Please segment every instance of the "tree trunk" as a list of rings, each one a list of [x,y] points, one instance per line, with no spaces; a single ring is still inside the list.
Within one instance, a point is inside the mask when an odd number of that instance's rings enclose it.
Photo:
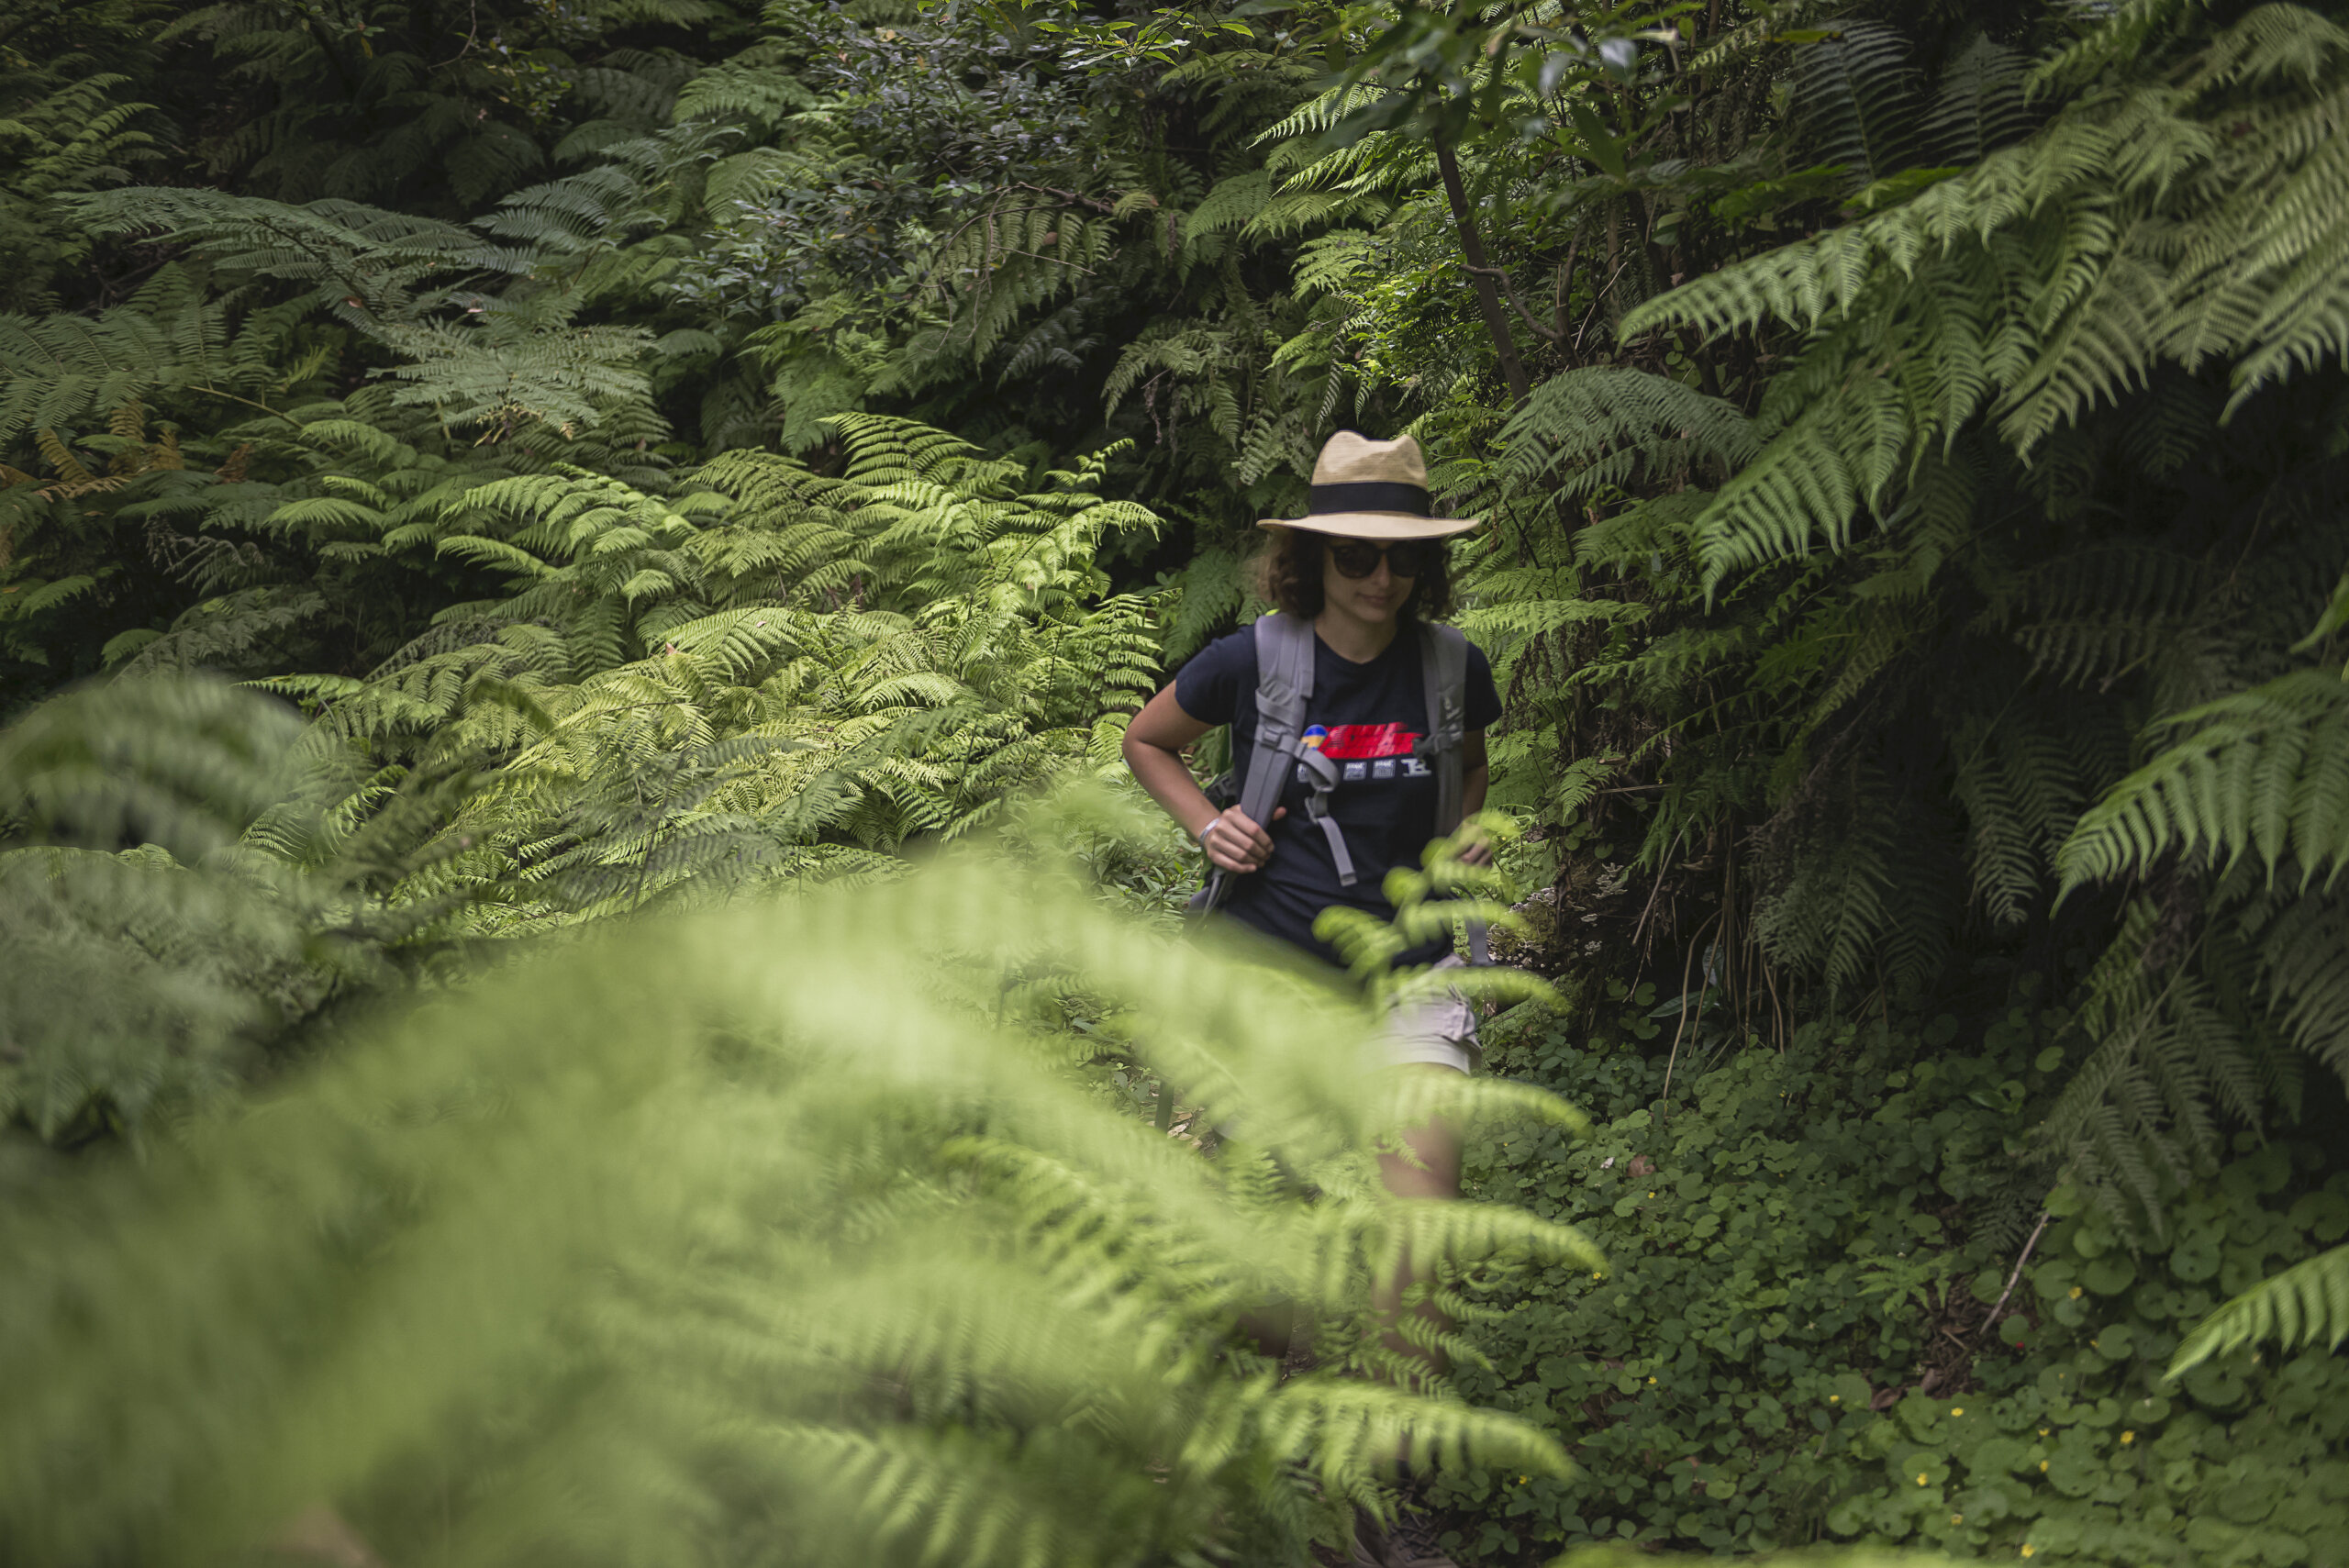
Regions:
[[[1484,318],[1497,352],[1499,367],[1514,405],[1521,405],[1530,395],[1530,382],[1516,348],[1495,277],[1487,271],[1488,263],[1453,149],[1440,143],[1436,150],[1440,171],[1458,232],[1463,255],[1467,263]]]

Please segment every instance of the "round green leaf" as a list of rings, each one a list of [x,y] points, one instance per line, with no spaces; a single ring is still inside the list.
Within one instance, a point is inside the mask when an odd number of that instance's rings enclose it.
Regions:
[[[2187,1393],[2201,1405],[2222,1410],[2232,1407],[2242,1400],[2247,1389],[2247,1380],[2224,1361],[2214,1360],[2202,1362],[2187,1373],[2182,1382]]]
[[[2103,1296],[2117,1296],[2127,1290],[2135,1279],[2135,1263],[2124,1253],[2113,1252],[2094,1259],[2086,1264],[2080,1274],[2081,1283],[2088,1289]]]
[[[2011,1473],[2021,1471],[2032,1462],[2027,1445],[2016,1438],[1996,1435],[1977,1444],[1964,1457],[1970,1469],[1978,1473]]]
[[[2225,1518],[2238,1524],[2254,1524],[2273,1511],[2281,1496],[2272,1471],[2254,1471],[2219,1491],[2214,1500],[2218,1511]]]
[[[2059,1451],[2049,1458],[2046,1476],[2051,1485],[2064,1496],[2076,1497],[2087,1496],[2104,1479],[2105,1466],[2093,1459],[2075,1451]]]
[[[2197,1283],[2212,1278],[2218,1272],[2221,1258],[2221,1249],[2215,1241],[2201,1236],[2183,1240],[2170,1254],[2170,1267],[2174,1276],[2189,1283]]]

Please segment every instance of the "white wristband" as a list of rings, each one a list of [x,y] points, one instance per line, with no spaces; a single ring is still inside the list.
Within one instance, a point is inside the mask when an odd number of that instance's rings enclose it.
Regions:
[[[1197,842],[1204,851],[1207,847],[1208,836],[1220,821],[1220,817],[1212,818],[1200,828],[1197,836]]]

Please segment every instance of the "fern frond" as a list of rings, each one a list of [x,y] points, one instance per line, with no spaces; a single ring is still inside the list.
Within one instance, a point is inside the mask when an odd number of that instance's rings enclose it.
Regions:
[[[2349,1335],[2349,1247],[2336,1247],[2283,1271],[2228,1301],[2194,1328],[2180,1343],[2164,1374],[2173,1380],[2209,1359],[2255,1343],[2277,1343],[2288,1350],[2320,1342],[2335,1351]]]
[[[2204,852],[2226,863],[2255,853],[2272,879],[2288,855],[2299,866],[2301,885],[2332,884],[2349,865],[2349,685],[2322,672],[2302,671],[2165,720],[2163,730],[2182,735],[2088,810],[2057,857],[2064,890],[2146,868],[2167,854]]]

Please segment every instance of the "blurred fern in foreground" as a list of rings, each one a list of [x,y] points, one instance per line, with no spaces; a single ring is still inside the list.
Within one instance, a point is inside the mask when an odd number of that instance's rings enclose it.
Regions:
[[[1115,917],[1090,893],[966,856],[877,886],[829,888],[688,920],[629,922],[380,1020],[314,1076],[201,1126],[144,1164],[90,1173],[45,1209],[0,1221],[11,1266],[0,1286],[0,1540],[8,1557],[50,1563],[219,1561],[328,1498],[391,1561],[1057,1563],[1298,1560],[1334,1529],[1408,1430],[1416,1454],[1559,1473],[1568,1462],[1552,1437],[1508,1418],[1337,1373],[1375,1338],[1357,1308],[1402,1252],[1453,1263],[1596,1255],[1572,1232],[1511,1210],[1390,1200],[1366,1158],[1381,1129],[1431,1112],[1574,1119],[1556,1101],[1508,1084],[1362,1073],[1350,1051],[1371,1019],[1330,995]],[[1076,976],[1190,1106],[1230,1135],[1211,1160],[1108,1106],[1008,1001],[1012,977],[1048,964]],[[1241,1314],[1283,1299],[1319,1318],[1325,1370],[1283,1379],[1233,1331]]]
[[[139,1138],[149,1122],[198,1105],[258,1073],[323,1008],[393,978],[454,905],[414,886],[396,891],[433,857],[417,850],[445,811],[452,781],[394,769],[378,773],[277,702],[209,680],[133,680],[77,691],[45,704],[0,734],[0,937],[11,957],[0,970],[0,1127],[20,1118],[50,1141],[72,1144],[117,1130]]]

